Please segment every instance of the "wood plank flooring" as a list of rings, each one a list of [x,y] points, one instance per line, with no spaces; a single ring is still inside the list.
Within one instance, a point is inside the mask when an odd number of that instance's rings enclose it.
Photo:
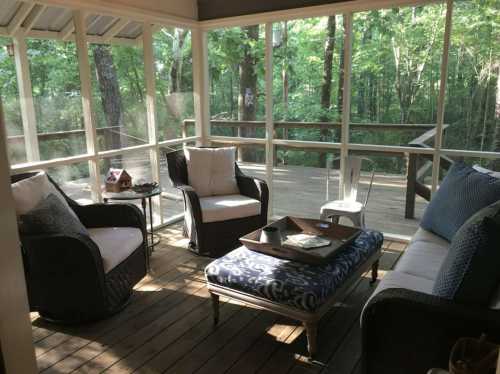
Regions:
[[[222,298],[219,325],[213,328],[211,302],[204,282],[203,269],[210,259],[196,256],[185,250],[186,239],[182,238],[179,224],[161,230],[162,244],[152,253],[152,272],[137,285],[129,306],[116,316],[97,323],[81,326],[59,326],[45,322],[32,313],[33,339],[40,373],[211,373],[333,373],[358,374],[361,349],[359,316],[364,303],[375,288],[369,284],[369,276],[362,277],[322,320],[319,329],[319,354],[313,363],[307,359],[305,332],[302,325],[298,322]],[[384,244],[380,276],[393,267],[406,245],[386,240]]]

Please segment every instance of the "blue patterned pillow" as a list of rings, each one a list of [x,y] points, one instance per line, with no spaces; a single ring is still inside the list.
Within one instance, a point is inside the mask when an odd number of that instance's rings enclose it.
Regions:
[[[432,294],[464,304],[488,305],[492,295],[500,281],[500,252],[497,247],[500,240],[500,225],[497,218],[485,216],[482,211],[467,222],[457,233],[451,244],[449,252],[439,271]]]
[[[450,241],[462,225],[473,215],[481,209],[499,200],[500,200],[500,179],[479,172],[461,162],[457,162],[452,167],[443,181],[439,189],[429,204],[425,212],[421,223],[421,227],[438,235]]]
[[[27,213],[20,216],[20,223],[19,228],[21,233],[31,235],[56,234],[75,234],[89,235],[87,230],[76,216],[75,214],[69,211],[68,207],[64,206],[61,200],[53,194],[49,194],[46,198],[40,201],[37,206]]]

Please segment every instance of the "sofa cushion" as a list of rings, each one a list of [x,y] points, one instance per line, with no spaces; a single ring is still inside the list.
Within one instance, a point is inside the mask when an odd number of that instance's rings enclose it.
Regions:
[[[449,244],[444,245],[439,242],[422,241],[418,240],[410,243],[395,267],[396,271],[412,275],[434,281],[438,274],[439,270],[447,255],[449,250]]]
[[[365,230],[357,237],[354,242],[341,250],[328,262],[322,265],[311,265],[278,258],[249,250],[245,247],[241,247],[214,261],[207,266],[205,270],[206,279],[210,283],[222,286],[306,311],[313,312],[323,305],[336,290],[343,285],[344,281],[367,260],[369,256],[373,254],[381,248],[383,241],[383,236],[380,232]]]
[[[426,230],[421,227],[419,227],[416,232],[413,236],[410,242],[410,244],[414,242],[425,242],[435,244],[440,246],[441,247],[445,247],[449,248],[450,242],[443,238],[431,232]]]
[[[369,303],[371,299],[384,290],[389,289],[397,288],[401,288],[432,295],[434,281],[414,275],[401,272],[395,270],[387,272],[378,285],[373,293],[365,304],[365,308]]]
[[[184,150],[188,172],[188,182],[195,190],[199,197],[238,194],[239,190],[237,184],[235,172],[235,157],[236,147],[218,148],[206,148],[186,147]]]
[[[88,236],[88,231],[76,216],[70,213],[69,209],[62,203],[60,199],[53,194],[49,194],[46,198],[44,198],[31,210],[25,214],[20,215],[19,220],[19,229],[22,234],[31,235],[64,234],[70,235],[77,234]]]
[[[421,225],[425,229],[431,231],[450,241],[458,230],[470,217],[481,209],[496,201],[500,200],[500,180],[489,175],[477,171],[461,162],[457,162],[451,168],[442,183],[439,189],[429,204],[424,214]]]
[[[258,215],[261,213],[261,205],[260,201],[241,195],[227,195],[225,196],[216,196],[200,198],[200,204],[202,212],[202,219],[204,223],[224,221],[234,219],[248,217]]]
[[[103,263],[104,272],[107,273],[114,269],[118,265],[132,254],[143,242],[143,237],[140,229],[132,227],[108,227],[104,228],[88,228],[89,236],[99,248]]]
[[[465,223],[456,235],[451,244],[449,253],[442,265],[435,283],[433,291],[435,295],[466,304],[475,304],[485,306],[489,304],[500,280],[500,252],[497,247],[500,240],[500,224],[493,218],[482,216],[482,211]]]
[[[76,215],[70,207],[64,197],[49,180],[45,172],[41,171],[31,177],[23,179],[11,185],[17,216],[28,213],[39,204],[41,200],[45,199],[50,193],[60,200],[62,204],[70,213],[76,217]]]

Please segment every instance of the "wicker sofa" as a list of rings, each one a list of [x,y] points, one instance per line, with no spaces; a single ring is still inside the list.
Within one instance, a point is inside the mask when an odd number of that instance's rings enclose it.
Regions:
[[[144,216],[138,208],[132,205],[124,204],[108,205],[104,204],[80,205],[65,194],[53,180],[48,177],[56,189],[63,197],[84,226],[88,229],[89,235],[48,234],[30,235],[21,233],[20,238],[30,307],[31,311],[37,311],[45,319],[61,323],[83,323],[107,317],[121,310],[128,302],[132,293],[133,286],[146,275],[147,266],[146,235],[146,225]],[[34,176],[36,172],[15,175],[11,177],[12,184]]]
[[[454,343],[461,337],[478,337],[485,332],[491,341],[500,342],[500,307],[500,300],[492,300],[490,307],[468,306],[432,295],[433,286],[440,267],[446,256],[450,243],[435,234],[420,228],[417,232],[393,271],[387,273],[365,306],[362,317],[363,355],[362,359],[363,373],[378,374],[423,374],[433,367],[447,368],[450,351]]]

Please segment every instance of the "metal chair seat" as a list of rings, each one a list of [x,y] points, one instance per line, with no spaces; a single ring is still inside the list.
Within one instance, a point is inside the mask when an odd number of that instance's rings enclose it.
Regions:
[[[327,202],[321,207],[320,214],[320,219],[325,220],[331,220],[335,223],[339,222],[340,217],[346,217],[357,227],[365,228],[365,210],[371,190],[375,173],[373,161],[362,157],[350,156],[345,159],[345,168],[343,178],[342,195],[344,199],[340,200],[329,201],[329,185],[330,175],[329,170],[331,167],[327,166]],[[364,161],[370,164],[371,173],[369,181],[369,187],[363,202],[357,201],[359,184],[361,175],[361,164]],[[338,158],[333,160],[332,164],[340,159]]]

